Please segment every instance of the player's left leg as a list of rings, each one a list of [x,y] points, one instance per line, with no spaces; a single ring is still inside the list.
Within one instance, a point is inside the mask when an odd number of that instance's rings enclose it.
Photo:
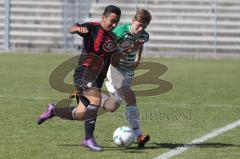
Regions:
[[[101,107],[106,111],[114,112],[120,106],[122,102],[122,98],[118,91],[119,88],[121,88],[122,81],[123,81],[125,77],[124,76],[123,72],[114,67],[115,66],[110,65],[110,66],[107,73],[107,80],[105,81],[105,85],[109,93],[109,96],[105,94],[102,93],[102,98]]]
[[[123,95],[123,97],[127,104],[126,108],[126,112],[127,118],[131,127],[133,130],[135,134],[137,142],[138,142],[138,147],[140,148],[142,148],[146,145],[144,144],[150,140],[150,136],[148,135],[144,135],[141,130],[140,128],[139,117],[139,113],[138,108],[136,102],[136,98],[135,94],[132,89],[128,86],[123,86],[121,89],[121,91]]]
[[[82,143],[82,146],[84,146],[94,151],[101,151],[102,149],[96,142],[95,138],[94,138],[93,134],[95,127],[97,116],[98,108],[100,104],[101,100],[101,90],[96,88],[91,88],[91,89],[84,93],[83,95],[89,100],[89,104],[86,108],[86,110],[84,114],[85,132],[85,137]]]
[[[122,98],[120,94],[119,95],[118,91],[110,81],[106,81],[105,84],[110,95],[109,96],[103,93],[101,95],[102,97],[101,106],[105,111],[109,111],[112,112],[116,111],[121,104],[123,99]]]

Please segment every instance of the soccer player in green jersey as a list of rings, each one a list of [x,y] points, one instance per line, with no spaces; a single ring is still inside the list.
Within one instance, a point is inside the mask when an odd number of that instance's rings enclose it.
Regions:
[[[123,100],[127,103],[126,112],[127,118],[135,134],[138,143],[138,147],[144,147],[145,143],[150,140],[150,135],[144,135],[140,129],[138,108],[137,106],[136,97],[133,90],[131,88],[131,83],[134,75],[134,71],[140,63],[144,43],[148,41],[149,35],[145,30],[149,24],[151,20],[151,15],[148,10],[143,9],[139,9],[135,15],[132,19],[131,24],[125,24],[117,27],[112,31],[117,35],[118,42],[122,47],[127,46],[131,46],[128,48],[129,54],[120,60],[119,65],[115,66],[110,65],[107,75],[107,80],[105,84],[111,97],[105,96],[107,95],[102,94],[102,104],[103,109],[113,112],[117,109]]]

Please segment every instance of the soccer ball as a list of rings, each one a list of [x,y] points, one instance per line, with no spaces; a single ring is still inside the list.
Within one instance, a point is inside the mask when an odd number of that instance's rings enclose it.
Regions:
[[[126,147],[130,146],[133,142],[135,138],[135,137],[134,133],[132,129],[126,126],[121,126],[123,127],[118,127],[114,132],[113,136],[113,140],[116,145]]]

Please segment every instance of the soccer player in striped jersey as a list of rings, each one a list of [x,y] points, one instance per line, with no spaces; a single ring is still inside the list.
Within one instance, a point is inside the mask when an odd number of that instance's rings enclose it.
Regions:
[[[63,108],[57,107],[53,104],[49,104],[47,111],[43,112],[37,120],[37,124],[40,124],[49,119],[55,116],[65,119],[74,120],[84,120],[85,124],[85,137],[82,143],[82,145],[94,151],[101,151],[102,149],[96,142],[93,135],[94,130],[96,121],[98,108],[101,102],[101,89],[105,78],[111,61],[116,52],[116,36],[111,32],[117,25],[120,19],[121,14],[121,10],[117,7],[113,5],[108,5],[105,9],[103,13],[101,23],[91,22],[82,24],[78,24],[73,25],[70,29],[70,33],[77,34],[83,38],[83,49],[80,55],[79,63],[74,72],[74,83],[77,89],[77,97],[79,106],[75,107],[67,107]],[[84,104],[85,108],[82,108]]]
[[[131,24],[127,24],[121,25],[116,27],[113,31],[117,36],[118,40],[118,43],[122,43],[123,46],[131,44],[129,51],[131,52],[127,56],[120,60],[119,64],[115,68],[115,66],[110,65],[107,75],[107,80],[105,84],[111,97],[107,97],[106,95],[102,94],[102,104],[103,109],[113,112],[116,110],[123,100],[127,103],[126,112],[127,118],[131,126],[135,133],[136,139],[140,148],[144,147],[145,143],[150,140],[150,135],[144,135],[140,129],[138,109],[136,101],[136,97],[133,90],[131,89],[131,85],[132,79],[134,75],[134,71],[140,63],[144,43],[148,41],[149,35],[145,30],[149,24],[151,20],[151,14],[147,10],[143,9],[139,9],[135,15],[132,19]]]

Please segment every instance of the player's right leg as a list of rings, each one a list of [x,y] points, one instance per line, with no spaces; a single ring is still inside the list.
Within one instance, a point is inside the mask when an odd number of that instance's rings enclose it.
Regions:
[[[71,106],[67,106],[71,104],[71,99],[63,99],[55,105],[56,104],[49,104],[46,111],[45,111],[39,116],[37,120],[37,124],[39,125],[48,120],[56,116],[57,116],[63,119],[72,120],[79,120],[83,119],[79,117],[81,113],[79,113],[79,111],[77,112],[78,108]],[[78,115],[77,118],[75,117],[76,111],[78,114],[76,115]],[[84,105],[80,102],[79,106],[80,105]],[[85,106],[81,106],[83,107]]]
[[[50,119],[55,116],[55,105],[53,104],[49,104],[46,111],[45,111],[38,117],[37,122],[38,125],[42,124],[43,122],[49,119]]]
[[[49,104],[47,111],[44,112],[38,117],[37,122],[38,125],[43,123],[45,121],[52,118],[52,117],[57,116],[63,119],[74,120],[82,120],[82,118],[80,116],[80,106],[76,107],[70,107],[69,105],[71,104],[72,100],[70,99],[64,99],[60,101],[55,105],[53,104]],[[86,82],[83,78],[83,73],[84,73],[86,68],[81,66],[80,66],[76,68],[74,74],[74,82],[77,88],[86,88]],[[84,105],[84,103],[80,102],[79,101],[79,105]],[[75,117],[76,112],[77,112],[77,116]],[[79,99],[76,101],[80,100],[82,99]],[[80,98],[79,96],[76,97]]]
[[[144,148],[145,144],[150,140],[150,136],[147,134],[143,134],[141,128],[140,130],[139,115],[138,107],[136,103],[136,98],[135,94],[133,90],[131,90],[130,85],[126,85],[122,87],[122,89],[123,97],[127,104],[126,109],[126,115],[130,125],[133,130],[136,137],[136,138],[138,145],[139,148]]]

